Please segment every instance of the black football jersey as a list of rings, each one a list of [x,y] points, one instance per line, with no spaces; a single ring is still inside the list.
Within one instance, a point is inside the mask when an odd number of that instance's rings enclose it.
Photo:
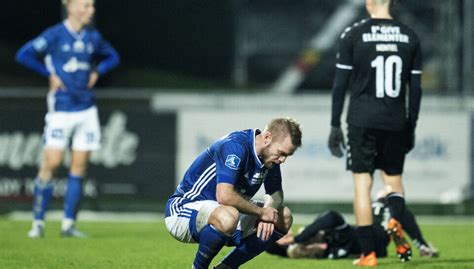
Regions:
[[[407,83],[411,74],[422,74],[422,59],[420,45],[417,35],[407,26],[395,20],[387,19],[366,19],[347,28],[341,35],[338,50],[336,68],[351,70],[351,75],[349,87],[351,94],[347,119],[348,123],[355,126],[388,130],[400,130],[404,129],[407,115],[406,100]]]

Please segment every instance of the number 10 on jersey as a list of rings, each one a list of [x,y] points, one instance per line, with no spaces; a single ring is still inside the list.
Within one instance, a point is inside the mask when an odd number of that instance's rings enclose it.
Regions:
[[[401,75],[403,63],[402,59],[398,55],[394,55],[388,56],[385,60],[384,56],[379,55],[371,62],[371,66],[376,69],[376,98],[384,98],[385,94],[390,97],[395,98],[399,96],[401,87]]]

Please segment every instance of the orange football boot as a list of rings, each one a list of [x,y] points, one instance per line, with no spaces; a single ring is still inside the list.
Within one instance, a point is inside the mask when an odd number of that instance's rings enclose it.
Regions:
[[[363,267],[375,267],[377,266],[377,262],[376,255],[375,251],[373,251],[367,255],[366,256],[362,254],[360,258],[353,261],[353,265]]]
[[[391,217],[388,224],[387,231],[393,241],[394,241],[398,258],[403,262],[410,261],[412,257],[412,253],[410,245],[406,239],[404,238],[403,231],[401,224],[395,219]]]

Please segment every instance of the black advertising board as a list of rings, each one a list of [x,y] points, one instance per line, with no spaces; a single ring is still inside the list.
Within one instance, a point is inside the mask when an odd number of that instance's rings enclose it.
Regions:
[[[148,98],[128,100],[123,99],[101,98],[98,102],[99,113],[102,129],[102,148],[92,153],[88,173],[84,181],[84,197],[93,199],[99,203],[103,200],[118,200],[122,199],[136,201],[142,200],[165,201],[174,190],[175,184],[176,130],[176,116],[175,112],[154,113],[150,111]],[[0,100],[0,199],[2,203],[2,207],[6,205],[31,201],[32,184],[40,162],[42,144],[42,133],[44,126],[44,116],[46,112],[45,98],[9,98]],[[63,195],[67,174],[67,165],[70,156],[66,153],[63,167],[55,175],[55,197],[60,199]]]

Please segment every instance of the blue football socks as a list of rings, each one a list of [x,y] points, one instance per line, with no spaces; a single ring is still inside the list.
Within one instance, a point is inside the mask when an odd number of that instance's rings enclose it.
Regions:
[[[274,231],[268,240],[264,241],[257,237],[255,233],[241,240],[241,244],[237,247],[232,250],[224,259],[222,263],[233,268],[237,268],[241,265],[255,257],[264,251],[273,243],[277,241],[286,234],[275,230]]]
[[[81,198],[82,192],[82,186],[81,177],[70,174],[69,173],[66,193],[64,199],[64,213],[65,219],[75,220],[78,208],[79,202]]]
[[[45,214],[47,210],[50,201],[53,195],[53,184],[51,181],[47,182],[42,182],[38,176],[35,180],[34,192],[33,203],[33,208],[34,220],[44,220]]]
[[[206,225],[201,231],[199,237],[199,245],[193,265],[194,265],[195,269],[207,269],[209,266],[212,260],[223,247],[227,242],[230,238],[215,229],[212,225]]]

